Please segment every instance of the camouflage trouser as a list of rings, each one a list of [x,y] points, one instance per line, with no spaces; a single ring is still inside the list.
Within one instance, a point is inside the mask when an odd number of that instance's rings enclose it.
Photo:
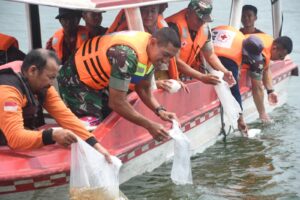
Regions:
[[[88,116],[93,116],[98,118],[102,121],[111,111],[108,106],[108,89],[106,88],[99,91],[93,89],[87,86],[80,81],[76,70],[73,55],[63,66],[60,70],[57,78],[58,82],[59,89],[61,97],[74,114],[79,117]]]

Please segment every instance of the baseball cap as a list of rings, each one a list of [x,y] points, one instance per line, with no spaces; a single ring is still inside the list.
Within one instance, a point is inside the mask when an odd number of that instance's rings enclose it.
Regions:
[[[210,0],[191,0],[191,1],[188,6],[188,8],[193,9],[198,17],[205,22],[211,22],[213,21],[211,15],[210,15],[212,11],[212,1]]]
[[[56,17],[56,19],[58,19],[68,16],[76,16],[81,17],[81,11],[68,9],[64,8],[59,8],[59,13]]]
[[[249,58],[253,61],[255,62],[259,62],[263,61],[264,58],[263,57],[262,52],[264,48],[263,42],[256,36],[252,35],[243,41],[243,55],[248,57]]]

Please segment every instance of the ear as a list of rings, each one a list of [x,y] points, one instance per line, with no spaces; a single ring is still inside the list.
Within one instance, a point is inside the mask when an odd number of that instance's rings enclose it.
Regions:
[[[151,37],[150,40],[150,44],[152,47],[156,45],[157,45],[157,39],[155,37]]]
[[[29,76],[31,76],[35,74],[38,70],[36,66],[35,65],[32,65],[28,68],[27,72]]]

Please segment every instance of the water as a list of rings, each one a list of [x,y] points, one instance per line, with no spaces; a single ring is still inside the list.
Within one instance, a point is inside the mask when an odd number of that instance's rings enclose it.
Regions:
[[[229,137],[225,145],[221,140],[202,153],[192,158],[192,167],[194,184],[187,186],[175,186],[170,179],[171,164],[167,163],[152,172],[133,178],[121,186],[122,191],[132,200],[167,200],[171,199],[194,200],[217,200],[230,199],[267,200],[280,199],[289,200],[300,199],[300,154],[298,130],[300,129],[300,104],[299,100],[300,79],[294,77],[291,81],[289,87],[289,100],[285,105],[273,111],[271,115],[275,122],[273,126],[263,126],[257,121],[250,124],[250,128],[259,128],[263,130],[259,137],[250,139],[235,137]],[[18,38],[22,50],[27,52],[27,42],[26,24],[23,4],[8,2],[0,0],[0,32],[10,34]],[[300,63],[300,39],[298,32],[300,25],[297,20],[300,16],[300,0],[283,0],[282,5],[284,16],[283,34],[289,35],[294,43],[294,50],[291,56],[296,63]],[[58,9],[49,7],[41,7],[41,21],[43,31],[42,35],[43,45],[60,25],[55,18]],[[256,5],[259,9],[258,14],[257,27],[272,35],[271,24],[270,1],[252,0],[245,1],[245,3]],[[213,13],[215,20],[211,27],[227,23],[230,7],[227,0],[215,0]],[[186,1],[169,7],[165,14],[167,16],[186,6]],[[116,14],[116,11],[105,12],[103,25],[107,26]],[[55,199],[50,195],[46,197],[40,197],[35,199]],[[60,200],[58,194],[56,199]]]
[[[165,164],[154,171],[132,179],[126,183],[122,185],[121,189],[127,195],[129,199],[145,199],[150,200],[160,199],[164,200],[173,199],[203,200],[210,199],[216,200],[227,199],[251,199],[255,200],[276,199],[300,199],[300,184],[299,179],[300,167],[300,150],[298,147],[300,140],[297,134],[300,127],[299,121],[300,117],[299,111],[299,102],[291,100],[287,104],[280,108],[275,110],[271,115],[275,121],[275,125],[269,126],[262,126],[257,121],[250,124],[250,128],[259,128],[263,130],[260,136],[252,139],[237,137],[229,137],[226,143],[220,141],[206,150],[201,154],[196,155],[192,159],[192,168],[194,184],[189,186],[177,186],[172,183],[170,179],[171,163]],[[300,80],[293,80],[294,83],[299,85]],[[294,91],[295,87],[290,87],[290,92]],[[292,96],[300,95],[292,93]]]

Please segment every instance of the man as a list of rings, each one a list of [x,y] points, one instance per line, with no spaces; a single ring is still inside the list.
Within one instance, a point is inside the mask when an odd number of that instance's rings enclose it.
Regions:
[[[103,12],[84,11],[83,11],[82,13],[82,17],[85,22],[86,25],[85,26],[87,30],[89,33],[89,38],[92,38],[96,36],[103,35],[104,35],[107,30],[108,29],[101,26],[102,20],[102,14]]]
[[[104,155],[109,162],[110,158],[109,153],[97,141],[93,135],[86,130],[78,118],[68,109],[60,98],[52,84],[57,74],[59,67],[59,61],[54,52],[42,49],[31,50],[25,58],[23,63],[17,62],[10,63],[5,66],[1,66],[0,75],[0,90],[1,94],[0,99],[0,139],[1,145],[8,145],[11,149],[21,150],[36,149],[46,145],[57,143],[66,147],[77,141],[75,134],[80,137]],[[44,124],[42,108],[45,108],[54,118],[62,128],[54,130],[50,128],[45,130],[38,130],[36,129]]]
[[[23,60],[25,56],[25,55],[19,48],[18,42],[14,37],[0,33],[0,65],[2,65],[12,61],[19,60]]]
[[[214,69],[222,71],[224,73],[224,77],[229,83],[229,85],[233,85],[235,83],[231,72],[224,67],[218,58],[213,49],[213,45],[211,39],[211,32],[209,27],[207,23],[212,21],[210,14],[212,10],[212,4],[211,0],[191,0],[187,8],[167,18],[166,20],[171,28],[173,28],[178,34],[181,39],[181,46],[180,55],[177,60],[177,64],[179,72],[190,77],[195,78],[205,83],[216,84],[219,82],[218,77],[211,75],[205,75],[199,72],[201,64],[201,55],[202,53],[206,60]]]
[[[160,140],[167,136],[167,131],[161,124],[151,121],[136,111],[126,99],[129,86],[131,84],[143,102],[163,120],[171,121],[177,116],[173,113],[168,112],[157,102],[150,89],[150,82],[154,72],[153,67],[169,62],[169,59],[175,56],[180,47],[180,42],[175,32],[169,28],[162,28],[152,35],[144,32],[131,31],[121,32],[94,38],[85,42],[83,46],[77,51],[73,59],[62,67],[58,79],[59,87],[63,98],[68,105],[75,114],[81,116],[91,115],[103,119],[108,113],[108,105],[113,110],[128,120],[147,129],[155,139]],[[109,97],[106,95],[109,91]]]
[[[168,6],[168,4],[166,3],[160,3],[162,4],[158,4],[140,7],[141,15],[143,22],[144,27],[146,32],[148,32],[152,34],[158,27],[167,27],[167,23],[165,22],[163,17],[163,13]],[[108,29],[107,33],[110,33],[124,30],[128,30],[128,27],[124,10],[123,8],[117,15],[110,27]]]
[[[242,101],[240,92],[239,87],[239,70],[242,65],[242,44],[245,37],[241,32],[234,28],[230,26],[219,26],[212,29],[212,36],[214,47],[215,52],[218,57],[224,66],[230,71],[231,71],[234,77],[236,84],[230,88],[232,94],[240,106],[241,110],[243,110]],[[243,117],[242,113],[240,113],[240,116],[237,122],[239,131],[240,130],[246,137],[248,129]]]
[[[82,26],[78,26],[81,18],[81,12],[79,11],[72,10],[63,8],[59,8],[59,13],[56,17],[59,21],[62,26],[62,28],[55,32],[53,36],[51,37],[47,43],[46,48],[50,50],[54,50],[56,53],[62,64],[64,64],[69,57],[71,55],[82,45],[84,41],[88,39],[88,34],[89,34],[86,28]]]
[[[149,33],[152,34],[161,28],[168,26],[163,17],[162,13],[160,13],[162,6],[165,6],[165,4],[155,4],[157,5],[152,5],[140,7],[141,17],[143,22],[144,30]],[[188,91],[186,85],[179,80],[177,67],[175,58],[172,58],[168,64],[164,64],[160,66],[156,66],[155,75],[157,89],[158,88],[168,91],[171,89],[172,82],[168,79],[173,79],[177,80],[186,91]],[[119,31],[128,30],[128,28],[125,16],[124,10],[121,10],[110,27],[108,31],[110,33],[113,31]]]
[[[163,89],[167,91],[170,91],[172,86],[172,82],[168,79],[173,79],[178,81],[180,83],[181,87],[185,89],[188,93],[188,89],[184,83],[179,80],[179,76],[176,63],[176,59],[172,58],[169,63],[165,64],[161,64],[160,66],[156,66],[155,74],[156,84],[157,88]],[[164,4],[158,4],[154,5],[144,6],[140,8],[142,20],[145,31],[151,34],[155,33],[158,30],[164,27],[168,27],[168,25],[164,19],[162,13],[160,13],[161,9]]]
[[[251,5],[244,5],[242,9],[242,16],[241,21],[243,25],[243,28],[240,28],[240,31],[244,34],[262,33],[264,33],[263,32],[255,27],[255,22],[257,19],[257,9],[255,6]]]
[[[257,109],[259,113],[259,116],[263,123],[268,123],[272,121],[266,112],[264,104],[264,98],[263,85],[265,86],[268,96],[268,100],[271,105],[278,102],[276,93],[273,88],[272,81],[272,77],[269,66],[271,60],[284,60],[285,56],[291,53],[293,48],[293,44],[291,39],[287,36],[279,37],[273,41],[272,37],[266,34],[258,34],[250,35],[243,43],[243,62],[249,65],[249,73],[251,78],[253,98]]]

